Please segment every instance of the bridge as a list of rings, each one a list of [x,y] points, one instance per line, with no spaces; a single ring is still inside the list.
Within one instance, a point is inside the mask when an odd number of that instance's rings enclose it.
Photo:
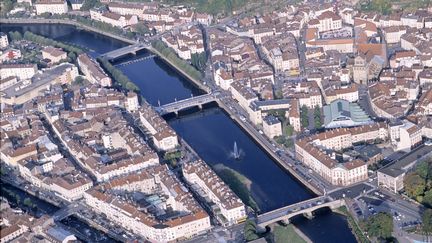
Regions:
[[[213,92],[215,93],[211,93],[193,97],[177,101],[170,103],[157,107],[155,107],[155,110],[161,115],[162,115],[170,113],[178,113],[178,111],[190,108],[196,106],[202,107],[202,105],[218,100],[219,92]]]
[[[61,221],[61,220],[70,216],[85,208],[81,203],[77,202],[73,202],[73,203],[63,207],[54,213],[52,216],[55,221]]]
[[[345,205],[345,201],[343,199],[335,200],[329,196],[325,195],[318,197],[314,198],[283,207],[257,216],[257,224],[260,228],[264,228],[269,225],[276,222],[281,221],[289,223],[290,218],[299,215],[304,215],[308,218],[313,218],[313,212],[318,209],[327,207],[333,210],[342,206]]]
[[[134,54],[134,55],[139,51],[144,49],[148,49],[150,46],[149,44],[141,43],[137,43],[135,44],[131,44],[131,45],[120,48],[106,53],[101,55],[102,57],[107,59],[109,60],[113,60],[128,54]]]

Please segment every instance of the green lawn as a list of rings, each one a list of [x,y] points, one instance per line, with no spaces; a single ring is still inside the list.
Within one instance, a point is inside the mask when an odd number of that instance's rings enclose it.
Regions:
[[[282,226],[278,225],[274,227],[273,233],[274,237],[274,242],[277,243],[287,243],[285,242],[294,243],[306,243],[306,241],[299,236],[294,230],[293,226],[290,224],[286,226]]]

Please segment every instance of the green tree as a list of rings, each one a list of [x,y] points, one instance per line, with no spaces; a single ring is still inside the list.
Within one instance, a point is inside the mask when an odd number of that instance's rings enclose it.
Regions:
[[[420,176],[415,173],[411,173],[407,175],[406,175],[404,179],[405,190],[408,196],[412,198],[417,199],[421,196],[422,196],[425,190],[426,186],[425,180]]]
[[[30,198],[26,197],[23,202],[24,205],[30,207],[33,205],[33,204]]]
[[[429,190],[425,192],[423,198],[422,203],[427,207],[432,208],[432,188],[429,189]]]
[[[432,159],[429,158],[429,159],[423,161],[418,164],[416,168],[416,173],[422,178],[426,180],[427,179],[432,179]]]
[[[428,236],[432,234],[432,209],[426,209],[422,216],[422,229],[426,236]]]
[[[307,106],[303,105],[301,108],[300,113],[301,124],[303,128],[307,128],[309,125],[308,113],[308,109]]]
[[[10,12],[14,7],[14,2],[11,0],[3,0],[1,4],[1,8],[0,12],[3,16],[4,15]]]
[[[294,129],[292,125],[288,124],[287,123],[284,129],[285,135],[290,137],[291,136],[293,135],[294,131]]]
[[[81,8],[81,10],[86,11],[87,11],[95,7],[101,6],[101,2],[98,0],[85,0]]]
[[[143,23],[139,23],[135,25],[134,28],[135,31],[140,34],[145,34],[150,33],[150,31],[148,27],[144,24]]]
[[[382,212],[368,218],[364,223],[365,225],[365,229],[371,237],[375,237],[379,239],[387,239],[391,238],[393,230],[393,219],[391,215],[387,213],[382,213]]]
[[[256,223],[252,220],[248,219],[249,220],[246,220],[244,228],[244,236],[246,241],[251,241],[255,240],[259,238],[259,236],[257,233],[256,227]]]
[[[21,33],[17,31],[13,31],[9,32],[9,35],[10,39],[14,41],[21,40],[23,39],[23,37]]]

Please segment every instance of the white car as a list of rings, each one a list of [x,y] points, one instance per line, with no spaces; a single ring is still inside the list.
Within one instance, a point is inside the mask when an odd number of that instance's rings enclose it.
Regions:
[[[432,146],[432,140],[427,140],[424,144],[427,146]]]

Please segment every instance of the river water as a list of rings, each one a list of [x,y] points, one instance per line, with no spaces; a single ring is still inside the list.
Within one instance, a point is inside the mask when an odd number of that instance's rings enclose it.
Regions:
[[[250,182],[251,194],[263,213],[268,211],[313,197],[315,196],[290,175],[282,169],[221,109],[216,106],[199,112],[195,112],[168,119],[169,123],[181,137],[185,139],[198,154],[211,166],[222,164],[244,175]],[[124,65],[117,65],[128,77],[140,87],[142,96],[150,103],[155,106],[172,102],[176,99],[182,99],[203,93],[157,57],[156,57]],[[13,30],[23,31],[28,30],[60,41],[64,41],[85,47],[89,50],[90,55],[94,57],[125,45],[124,43],[90,32],[78,30],[74,27],[62,25],[2,25],[2,31],[7,32]],[[322,211],[312,220],[307,220],[301,217],[294,219],[293,223],[314,242],[356,242],[348,226],[346,220],[343,216],[327,211]],[[233,149],[234,142],[236,142],[241,154],[241,160],[236,160],[230,155]],[[150,54],[144,53],[132,58],[140,58]],[[130,59],[119,60],[120,63]]]

